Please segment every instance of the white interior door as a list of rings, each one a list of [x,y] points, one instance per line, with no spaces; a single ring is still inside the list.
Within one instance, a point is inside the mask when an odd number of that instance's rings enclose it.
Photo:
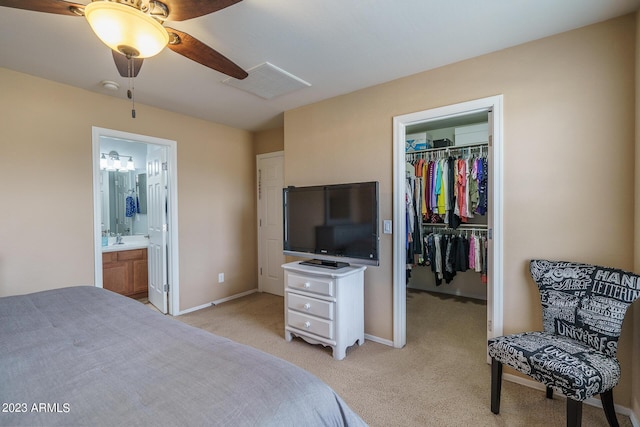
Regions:
[[[167,263],[167,172],[166,147],[159,147],[150,152],[147,158],[147,204],[149,234],[148,257],[149,274],[148,295],[149,301],[163,313],[167,313],[168,278]]]
[[[285,260],[283,252],[283,226],[282,191],[284,183],[283,172],[283,152],[279,152],[257,156],[258,198],[258,233],[259,247],[258,256],[259,290],[281,296],[284,296],[284,278],[282,266]]]

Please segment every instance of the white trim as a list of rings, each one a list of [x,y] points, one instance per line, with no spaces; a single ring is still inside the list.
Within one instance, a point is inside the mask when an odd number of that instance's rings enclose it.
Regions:
[[[179,311],[179,267],[178,226],[177,141],[103,128],[93,126],[92,131],[93,186],[94,226],[94,278],[96,287],[103,287],[102,267],[101,226],[100,193],[100,170],[99,166],[100,150],[100,137],[117,138],[136,142],[166,146],[168,153],[168,202],[170,211],[169,226],[169,252],[168,275],[170,287],[169,298],[170,296],[169,314],[176,315]]]
[[[186,314],[193,312],[213,306],[218,305],[224,302],[230,301],[236,299],[258,292],[257,288],[252,290],[246,291],[241,293],[230,296],[204,304],[194,307],[180,311],[177,315],[181,315]]]
[[[546,386],[539,382],[526,378],[512,374],[504,373],[503,376],[503,380],[505,380],[531,388],[542,391],[546,391]],[[614,404],[615,412],[622,415],[628,416],[636,427],[639,426],[631,409],[618,404]],[[592,397],[583,401],[587,405],[595,407],[602,408],[602,404],[600,400]],[[554,398],[558,397],[566,400],[566,396],[554,390],[553,395]]]
[[[406,126],[411,120],[406,116],[393,117],[393,236],[393,346],[397,348],[403,348],[406,344],[406,252],[404,247],[406,235],[406,207],[404,201],[406,172],[405,147]]]
[[[369,334],[365,334],[365,339],[385,345],[389,346],[393,346],[394,345],[393,341],[385,339],[375,336]]]
[[[489,166],[492,186],[489,191],[498,196],[493,198],[493,209],[491,213],[493,217],[493,253],[491,278],[493,295],[492,296],[492,318],[493,328],[489,337],[495,337],[503,335],[504,291],[503,269],[504,251],[503,229],[504,223],[504,180],[503,176],[504,166],[503,112],[503,95],[487,98],[493,101],[492,130],[493,139],[492,162]]]
[[[488,305],[492,304],[487,317],[493,322],[489,336],[502,336],[503,326],[503,203],[502,197],[503,191],[502,173],[503,167],[503,95],[494,96],[394,117],[393,122],[393,273],[393,346],[401,349],[406,343],[406,298],[405,245],[406,225],[404,220],[406,212],[404,201],[405,185],[405,139],[406,127],[413,124],[492,109],[493,122],[492,161],[490,165],[490,178],[491,186],[489,191],[493,198],[493,225],[493,255],[490,281],[493,289],[488,298]]]

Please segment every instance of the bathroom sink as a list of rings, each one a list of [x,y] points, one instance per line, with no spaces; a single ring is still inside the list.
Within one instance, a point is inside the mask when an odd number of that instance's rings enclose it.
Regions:
[[[109,246],[102,246],[102,252],[108,252],[128,250],[139,249],[148,247],[148,239],[144,236],[123,236],[120,243],[115,243],[115,237],[109,239]]]

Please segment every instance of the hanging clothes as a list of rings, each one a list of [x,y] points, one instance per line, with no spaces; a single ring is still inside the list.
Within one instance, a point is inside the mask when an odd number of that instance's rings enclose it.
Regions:
[[[477,162],[478,166],[478,171],[477,175],[478,185],[478,194],[479,196],[478,205],[475,212],[480,215],[485,215],[487,211],[488,198],[487,194],[488,190],[488,163],[486,158],[482,158]]]
[[[443,158],[439,152],[429,152],[430,159],[419,158],[407,164],[407,169],[415,178],[421,182],[421,196],[415,195],[415,199],[420,201],[420,215],[423,223],[445,223],[450,228],[455,229],[477,215],[486,215],[487,209],[487,199],[488,165],[485,153],[481,151],[480,156],[467,154],[455,156],[448,155]]]
[[[407,272],[415,265],[431,265],[433,269],[437,267],[428,252],[428,239],[424,239],[424,224],[446,224],[447,229],[457,229],[476,215],[485,215],[487,211],[487,199],[488,165],[483,146],[472,149],[480,152],[472,154],[469,148],[449,148],[415,153],[407,153],[406,166],[405,200],[406,206],[406,254]],[[464,258],[468,268],[476,269],[476,260],[482,256],[476,254],[476,245],[482,244],[474,240],[472,253],[468,252],[469,239],[465,241],[466,252],[462,255],[457,240],[451,240],[457,247],[448,249],[449,238],[438,238],[438,243],[445,246],[439,249],[446,254],[447,249],[458,257]],[[444,279],[445,269],[440,268],[436,271],[441,275],[440,279]],[[482,266],[482,262],[477,262],[477,266]]]
[[[443,281],[450,284],[458,272],[463,272],[471,270],[482,273],[486,279],[486,237],[477,235],[475,231],[468,238],[460,232],[456,234],[450,230],[444,233],[438,232],[431,232],[424,237],[425,257],[429,259],[429,263],[435,279],[436,286],[441,286]]]

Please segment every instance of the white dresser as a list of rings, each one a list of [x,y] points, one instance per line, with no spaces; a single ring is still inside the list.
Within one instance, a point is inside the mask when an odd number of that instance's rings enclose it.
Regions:
[[[360,345],[364,344],[364,273],[366,266],[352,266],[334,270],[321,267],[303,265],[297,262],[282,265],[285,271],[285,340],[291,341],[293,334],[312,344],[320,344],[333,347],[333,355],[336,360],[342,360],[346,354],[346,348],[356,343]]]

